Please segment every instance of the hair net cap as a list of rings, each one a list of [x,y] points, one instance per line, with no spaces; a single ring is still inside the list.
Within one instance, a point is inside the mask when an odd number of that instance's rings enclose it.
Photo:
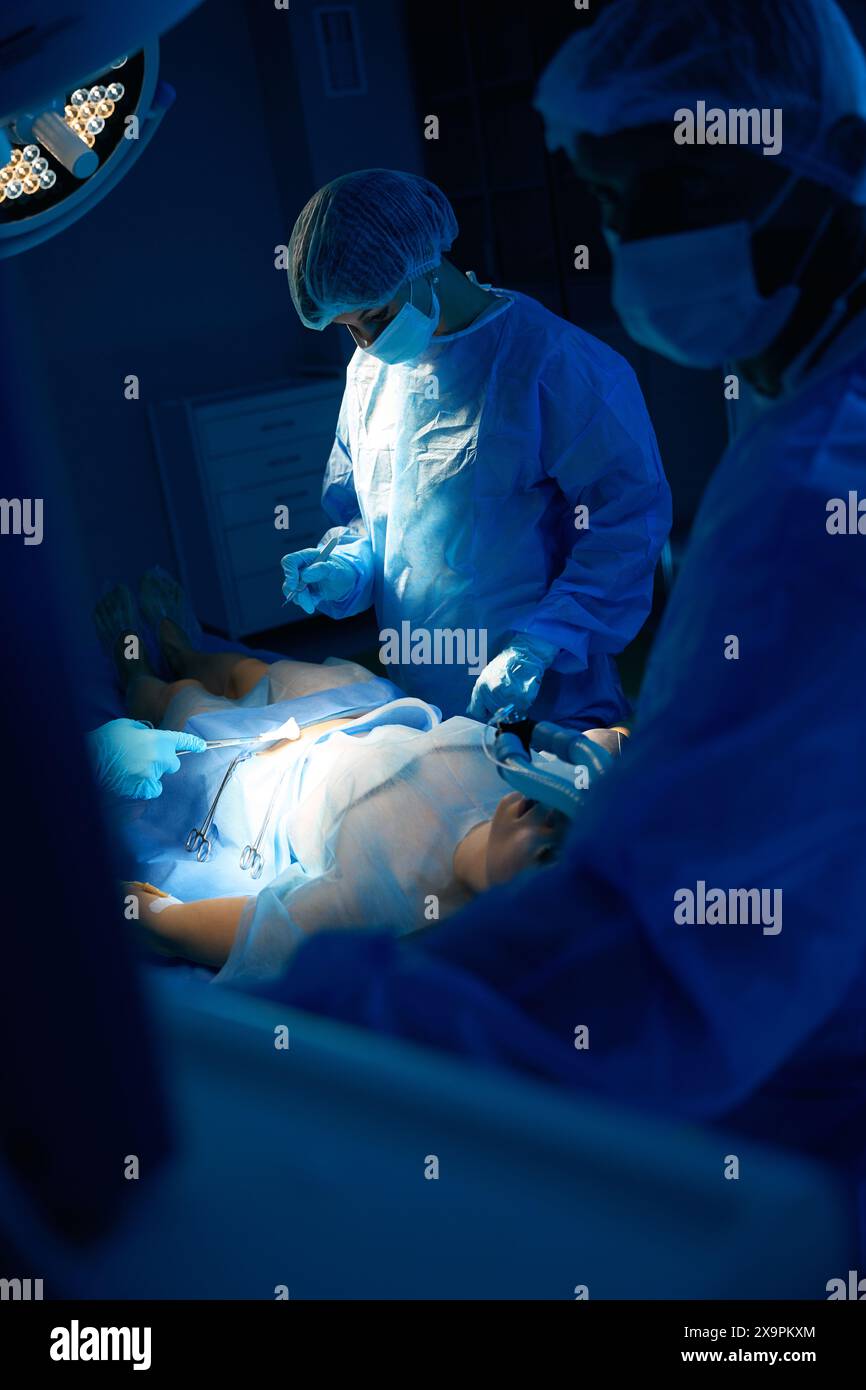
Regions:
[[[829,186],[854,203],[866,204],[866,56],[835,0],[686,0],[668,0],[651,8],[640,0],[621,0],[568,40],[542,76],[535,103],[546,119],[550,148],[567,147],[580,132],[606,136],[619,130],[674,120],[674,112],[704,99],[708,107],[782,109],[783,135],[779,161],[793,171]]]
[[[321,330],[340,314],[389,302],[404,283],[435,268],[457,237],[458,226],[453,209],[441,190],[422,177],[397,171],[373,169],[341,176],[317,192],[298,217],[289,245],[289,283],[294,304],[304,325]]]

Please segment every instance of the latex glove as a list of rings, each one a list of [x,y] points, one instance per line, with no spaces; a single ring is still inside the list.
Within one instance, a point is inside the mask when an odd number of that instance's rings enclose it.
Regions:
[[[542,640],[518,634],[508,646],[486,666],[476,682],[467,712],[472,717],[485,722],[501,707],[513,703],[519,716],[526,714],[538,695],[544,674],[560,650]]]
[[[355,570],[349,561],[336,554],[331,554],[326,560],[316,563],[320,553],[317,548],[309,548],[284,556],[281,562],[285,576],[283,595],[298,604],[305,612],[312,613],[322,601],[339,602],[346,598],[353,590],[356,580]]]
[[[117,795],[137,799],[154,799],[162,793],[161,779],[165,774],[177,772],[181,766],[176,750],[199,752],[206,748],[205,741],[194,735],[182,732],[155,730],[143,723],[126,719],[117,719],[88,734],[88,739],[98,781],[109,791]]]

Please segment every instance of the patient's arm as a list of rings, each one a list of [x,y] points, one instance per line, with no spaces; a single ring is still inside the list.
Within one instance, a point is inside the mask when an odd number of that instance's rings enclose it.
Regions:
[[[123,895],[137,898],[139,905],[138,927],[146,944],[161,954],[169,954],[208,966],[222,966],[228,957],[247,901],[246,897],[221,898],[170,905],[154,913],[151,905],[165,902],[165,898],[138,883],[124,883]]]

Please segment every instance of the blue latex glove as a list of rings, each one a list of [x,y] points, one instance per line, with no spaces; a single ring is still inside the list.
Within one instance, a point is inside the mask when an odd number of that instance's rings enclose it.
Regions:
[[[145,724],[127,719],[118,719],[108,723],[88,735],[96,776],[101,785],[116,795],[138,799],[154,799],[162,793],[161,776],[179,771],[180,765],[177,750],[196,752],[205,751],[205,741],[194,735],[182,732],[155,730]]]
[[[352,592],[356,581],[356,573],[349,561],[334,554],[317,564],[318,548],[309,548],[284,556],[281,562],[285,577],[282,591],[285,597],[295,602],[307,613],[312,613],[322,601],[340,602]]]
[[[475,684],[467,712],[472,717],[486,723],[499,708],[512,703],[520,715],[526,714],[538,695],[544,674],[555,658],[559,649],[539,639],[518,633],[511,643],[485,667]]]

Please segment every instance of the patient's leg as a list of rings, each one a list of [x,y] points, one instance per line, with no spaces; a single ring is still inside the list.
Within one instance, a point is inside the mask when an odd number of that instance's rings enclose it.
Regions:
[[[207,653],[196,649],[188,635],[187,626],[192,619],[190,605],[180,584],[168,574],[156,569],[147,572],[142,578],[140,588],[141,607],[158,639],[165,662],[172,673],[182,680],[199,682],[209,693],[228,699],[241,699],[267,674],[268,665],[241,652]]]
[[[241,652],[205,652],[196,650],[183,630],[172,620],[163,617],[158,635],[161,649],[171,671],[184,681],[197,681],[211,693],[231,699],[240,699],[252,690],[269,670],[268,664]]]
[[[240,700],[254,688],[269,671],[269,664],[240,652],[205,652],[195,649],[182,629],[170,619],[163,618],[160,624],[159,637],[160,647],[169,669],[179,677],[173,682],[163,681],[153,674],[140,641],[141,659],[134,662],[124,658],[119,648],[116,663],[121,682],[126,691],[127,707],[132,717],[160,725],[174,695],[186,686],[200,686],[212,694],[231,700]],[[300,672],[306,663],[292,663]]]
[[[118,585],[104,594],[95,605],[94,618],[97,632],[105,648],[111,655],[120,686],[126,697],[127,709],[133,718],[149,721],[157,727],[175,689],[157,677],[150,664],[139,626],[139,620],[132,597],[126,585]]]
[[[266,663],[239,652],[204,652],[196,649],[182,628],[171,619],[163,618],[159,626],[160,646],[169,667],[178,677],[198,680],[209,692],[231,699],[241,699],[273,669]],[[283,658],[278,664],[279,676],[279,693],[275,698],[282,700],[297,698],[317,691],[331,689],[348,681],[343,668]]]
[[[113,651],[114,662],[120,684],[125,693],[126,707],[131,718],[152,723],[155,727],[159,727],[169,703],[175,693],[184,686],[199,683],[192,681],[166,682],[155,675],[150,665],[140,633],[131,632],[117,637]]]
[[[177,672],[181,679],[169,682],[156,677],[149,666],[142,643],[138,644],[142,657],[136,662],[128,661],[119,648],[116,663],[121,681],[125,688],[127,708],[132,718],[149,721],[159,728],[174,696],[185,687],[197,687],[230,700],[240,699],[259,682],[268,669],[267,664],[237,652],[208,654],[195,651],[179,628],[168,619],[163,619],[160,632],[160,646],[171,669]],[[123,639],[128,649],[128,639]]]

